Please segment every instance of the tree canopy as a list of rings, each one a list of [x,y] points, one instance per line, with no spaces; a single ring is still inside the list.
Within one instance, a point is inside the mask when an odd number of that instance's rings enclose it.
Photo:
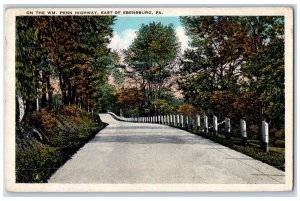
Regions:
[[[102,93],[102,87],[107,81],[108,72],[107,66],[113,63],[113,58],[111,51],[107,47],[112,35],[112,26],[115,18],[112,16],[46,16],[23,16],[17,17],[16,58],[16,85],[17,92],[25,101],[26,111],[29,112],[39,108],[39,102],[41,102],[41,107],[53,107],[53,90],[50,83],[52,78],[58,79],[62,97],[62,104],[77,104],[88,109],[98,104],[97,102]]]
[[[173,25],[168,25],[166,26],[161,23],[153,22],[147,25],[143,24],[137,33],[137,36],[127,50],[125,50],[125,60],[129,67],[133,70],[129,72],[129,76],[134,77],[138,77],[141,90],[144,97],[144,106],[149,108],[151,103],[154,99],[158,99],[162,97],[166,88],[164,88],[164,84],[170,76],[176,60],[179,50],[180,46]]]
[[[283,17],[235,17],[213,16],[198,16],[196,17],[182,17],[181,20],[185,28],[186,32],[191,38],[190,44],[191,48],[185,51],[182,61],[180,72],[181,78],[179,83],[187,101],[195,105],[207,113],[217,114],[220,116],[231,116],[235,118],[246,118],[257,123],[264,119],[275,122],[279,127],[283,125],[284,121],[283,112],[284,114],[284,21]]]

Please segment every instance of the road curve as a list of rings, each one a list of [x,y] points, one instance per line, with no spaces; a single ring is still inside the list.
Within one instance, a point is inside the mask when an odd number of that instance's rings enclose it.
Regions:
[[[201,137],[192,134],[182,130],[163,125],[144,123],[132,123],[117,121],[108,114],[100,114],[100,118],[109,125],[95,136],[96,137],[84,146],[49,179],[48,183],[96,183],[100,184],[117,183],[126,183],[130,184],[139,183],[149,184],[178,183],[221,184],[273,184],[284,183],[284,172],[270,166],[245,155]]]

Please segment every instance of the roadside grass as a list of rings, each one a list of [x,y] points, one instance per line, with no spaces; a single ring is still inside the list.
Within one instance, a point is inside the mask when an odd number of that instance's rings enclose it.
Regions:
[[[45,183],[50,178],[52,174],[76,153],[82,146],[93,138],[100,130],[104,128],[107,124],[103,123],[97,115],[92,116],[91,114],[74,106],[67,106],[59,111],[48,111],[44,110],[34,113],[18,126],[16,130],[16,183]],[[37,136],[33,131],[33,129],[38,130],[40,135]]]

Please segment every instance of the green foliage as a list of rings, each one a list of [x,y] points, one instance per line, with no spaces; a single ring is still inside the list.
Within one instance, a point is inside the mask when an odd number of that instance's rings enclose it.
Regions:
[[[158,113],[163,114],[170,114],[175,112],[176,110],[175,106],[169,102],[163,99],[156,99],[151,102],[156,108],[158,112]]]
[[[284,126],[284,35],[284,22],[283,17],[238,17],[216,16],[181,17],[182,23],[191,40],[190,44],[192,48],[185,51],[182,60],[179,85],[183,92],[187,102],[191,103],[201,109],[206,113],[211,113],[217,115],[222,118],[226,116],[230,117],[235,121],[239,121],[240,118],[244,118],[251,126],[252,122],[260,126],[260,122],[265,119],[270,123],[270,127],[280,131]]]
[[[100,88],[101,94],[100,93],[96,104],[95,107],[99,112],[107,112],[107,110],[108,110],[112,111],[113,109],[116,105],[116,93],[117,93],[115,88],[111,85],[107,84],[102,84]]]
[[[125,59],[129,66],[134,68],[138,74],[148,81],[152,83],[159,83],[163,82],[165,78],[169,76],[167,67],[174,61],[178,52],[179,44],[178,44],[174,28],[170,25],[165,27],[163,24],[154,22],[147,25],[143,24],[137,33],[137,36],[133,42],[130,46],[128,50],[125,51]]]
[[[16,182],[21,183],[35,183],[46,182],[53,173],[62,165],[82,146],[88,141],[93,138],[96,133],[106,125],[99,121],[99,117],[93,117],[85,111],[73,105],[69,106],[66,106],[59,111],[47,111],[43,109],[39,112],[35,112],[29,117],[17,128],[16,133],[17,138],[16,147]],[[44,136],[42,139],[34,135],[32,131],[33,128],[39,130],[41,135]]]
[[[35,99],[41,100],[42,107],[47,107],[51,108],[53,104],[53,90],[50,84],[50,79],[54,78],[59,80],[59,85],[61,92],[61,102],[64,104],[78,104],[87,109],[93,107],[96,103],[101,95],[102,85],[107,82],[107,78],[109,71],[107,67],[114,64],[116,57],[107,47],[112,35],[113,16],[25,16],[17,18],[16,57],[16,80],[17,92],[25,101],[27,111],[31,112],[36,109]]]
[[[137,36],[128,49],[124,51],[125,55],[125,61],[131,69],[126,75],[138,81],[142,95],[143,94],[144,103],[141,113],[145,112],[143,108],[147,108],[148,111],[153,110],[153,105],[151,105],[151,101],[162,98],[165,90],[170,89],[165,84],[170,76],[174,64],[179,51],[179,45],[173,25],[164,26],[163,24],[153,22],[147,25],[143,24],[137,33]]]

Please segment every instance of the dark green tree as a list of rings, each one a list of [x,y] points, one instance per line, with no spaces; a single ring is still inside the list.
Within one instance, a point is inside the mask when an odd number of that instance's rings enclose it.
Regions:
[[[52,16],[50,17],[38,16],[17,17],[16,57],[16,79],[17,93],[26,101],[26,109],[30,111],[37,109],[38,105],[37,103],[41,102],[41,106],[52,108],[53,102],[53,90],[49,80],[54,79],[58,79],[62,97],[62,104],[78,104],[88,110],[96,105],[98,100],[101,95],[102,86],[106,83],[109,72],[107,67],[113,63],[114,57],[111,51],[107,46],[112,35],[112,26],[115,18],[112,16]]]
[[[182,59],[182,65],[180,71],[181,78],[180,85],[185,94],[188,101],[207,111],[213,108],[213,112],[217,112],[218,108],[211,105],[210,100],[216,91],[222,91],[226,93],[229,91],[236,92],[238,91],[237,82],[239,75],[239,67],[245,60],[250,51],[250,39],[245,31],[246,24],[239,17],[221,17],[213,16],[209,17],[205,16],[200,16],[198,17],[182,17],[181,20],[185,28],[187,34],[191,40],[190,44],[191,48],[185,51],[185,53]]]
[[[144,95],[144,107],[149,107],[152,100],[160,98],[164,89],[164,84],[166,81],[166,79],[170,77],[172,69],[174,66],[179,50],[180,46],[173,26],[171,25],[164,26],[163,24],[153,22],[147,25],[143,24],[137,33],[137,37],[135,38],[133,42],[130,46],[125,52],[125,60],[130,68],[133,68],[128,75],[132,77],[138,78],[141,90]]]

